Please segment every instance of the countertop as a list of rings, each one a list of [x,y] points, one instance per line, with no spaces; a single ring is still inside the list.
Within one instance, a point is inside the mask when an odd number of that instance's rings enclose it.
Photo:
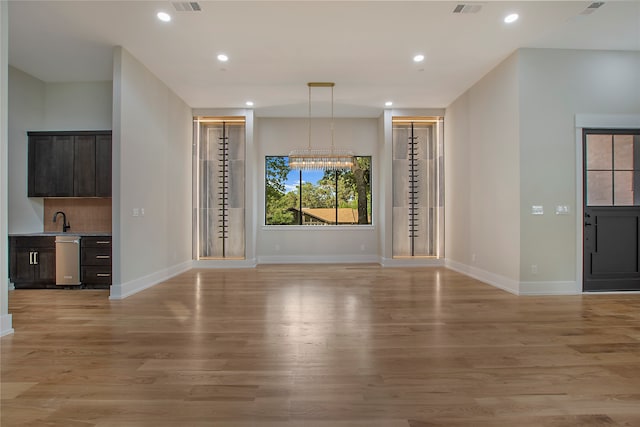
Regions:
[[[9,237],[27,237],[50,236],[67,235],[94,237],[111,236],[113,233],[103,232],[65,232],[67,233],[59,232],[34,232],[32,233],[9,233]]]

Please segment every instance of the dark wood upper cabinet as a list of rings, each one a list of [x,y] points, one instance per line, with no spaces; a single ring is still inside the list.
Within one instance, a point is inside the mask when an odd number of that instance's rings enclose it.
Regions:
[[[98,135],[96,138],[96,170],[95,181],[96,187],[95,189],[97,197],[111,197],[112,193],[112,144],[111,135]]]
[[[29,132],[28,175],[28,197],[111,197],[111,131],[65,131],[63,132]]]
[[[38,135],[29,139],[29,172],[28,195],[32,197],[44,197],[48,196],[59,197],[73,197],[74,139],[71,135]],[[30,173],[35,170],[38,173]]]
[[[96,137],[91,135],[74,136],[74,167],[73,171],[74,189],[74,197],[91,197],[96,195]]]

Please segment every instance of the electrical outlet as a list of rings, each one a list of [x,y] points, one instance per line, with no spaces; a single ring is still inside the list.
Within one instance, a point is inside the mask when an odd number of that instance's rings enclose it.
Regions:
[[[531,266],[531,273],[534,274],[538,274],[538,266],[539,265],[533,264]]]
[[[145,215],[145,210],[144,208],[140,208],[140,215],[143,216]]]

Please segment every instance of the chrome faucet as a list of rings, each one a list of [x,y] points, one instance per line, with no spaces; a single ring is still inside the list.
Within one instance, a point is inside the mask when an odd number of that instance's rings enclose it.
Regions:
[[[61,211],[58,211],[54,214],[53,219],[54,224],[58,215],[58,214],[62,214],[63,218],[63,228],[62,226],[63,232],[67,232],[67,230],[71,227],[69,223],[67,223],[67,221],[65,213]]]

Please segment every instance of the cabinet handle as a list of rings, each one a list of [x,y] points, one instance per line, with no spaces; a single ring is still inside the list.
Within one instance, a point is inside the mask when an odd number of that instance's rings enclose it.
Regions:
[[[112,242],[110,241],[97,241],[94,243],[99,244],[109,244]]]
[[[33,258],[34,252],[32,251],[30,251],[29,256],[29,264],[32,265],[34,264]]]
[[[108,259],[111,257],[107,255],[98,255],[97,254],[96,259]]]
[[[38,255],[39,253],[37,252],[32,253],[34,254],[34,264],[37,265],[38,265]]]
[[[96,276],[99,277],[111,277],[111,274],[103,273],[97,273]]]

